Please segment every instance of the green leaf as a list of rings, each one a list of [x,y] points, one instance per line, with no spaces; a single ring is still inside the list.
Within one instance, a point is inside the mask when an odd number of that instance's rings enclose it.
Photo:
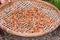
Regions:
[[[54,4],[59,10],[60,8],[60,0],[54,0]]]
[[[54,5],[59,9],[60,9],[60,0],[44,0]]]

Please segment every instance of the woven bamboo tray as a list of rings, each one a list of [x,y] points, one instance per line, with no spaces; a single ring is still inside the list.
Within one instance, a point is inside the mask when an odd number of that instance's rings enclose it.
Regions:
[[[37,1],[37,0],[12,0],[10,3],[6,3],[0,6],[0,26],[3,30],[5,30],[6,32],[10,33],[10,34],[17,35],[17,36],[23,36],[23,37],[35,37],[35,36],[41,36],[50,32],[54,31],[60,25],[60,11],[55,7],[54,6],[48,3],[43,1]],[[22,18],[20,17],[20,19],[18,18],[19,16],[22,16]],[[23,16],[24,14],[27,14],[27,15]],[[35,25],[35,21],[36,21],[36,25]],[[31,14],[33,14],[32,16]],[[18,17],[16,17],[18,15]],[[30,21],[30,19],[32,20]],[[25,22],[27,20],[27,22]],[[36,13],[34,14],[34,13]],[[35,17],[35,16],[37,16]],[[45,20],[47,20],[45,21]],[[11,22],[13,22],[11,23]],[[19,24],[19,23],[21,23]],[[36,25],[38,25],[36,26]],[[21,11],[22,10],[22,11]],[[39,13],[39,14],[38,14]],[[37,14],[37,15],[36,15]],[[25,20],[25,21],[24,21]],[[38,20],[39,20],[39,21]],[[23,21],[23,22],[22,22]],[[29,23],[30,23],[30,24]],[[40,23],[40,24],[39,24]]]

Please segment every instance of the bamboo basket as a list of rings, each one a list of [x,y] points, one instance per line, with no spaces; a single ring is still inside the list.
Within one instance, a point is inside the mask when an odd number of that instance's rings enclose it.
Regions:
[[[6,32],[14,35],[26,37],[30,37],[41,36],[53,31],[60,25],[60,11],[54,6],[48,3],[43,1],[31,0],[13,0],[10,2],[5,3],[1,5],[0,6],[0,28],[1,28],[6,31]],[[11,20],[13,19],[9,19],[12,17],[10,16],[14,16],[10,13],[15,12],[17,13],[15,14],[17,14],[19,10],[17,10],[23,8],[25,8],[29,10],[29,9],[34,8],[38,8],[38,11],[41,10],[43,11],[43,15],[45,15],[46,12],[50,17],[51,18],[55,20],[53,21],[55,21],[53,25],[54,25],[53,27],[51,23],[49,26],[44,25],[44,28],[41,29],[40,27],[41,30],[38,32],[29,32],[28,30],[28,32],[22,29],[23,31],[18,30],[22,28],[19,28],[11,29],[15,26],[9,23],[11,22],[7,21],[6,22],[6,18],[7,20]],[[30,30],[28,25],[28,28],[26,27],[29,31]],[[21,26],[16,26],[19,27]],[[25,11],[26,11],[26,10],[25,9]],[[23,15],[22,14],[22,16],[23,16]],[[45,17],[45,19],[46,19],[46,18]],[[21,18],[21,20],[22,20],[22,19]],[[13,20],[13,21],[14,21],[15,20]],[[19,20],[18,19],[18,21],[19,21]],[[32,23],[33,23],[33,22],[32,21]],[[19,25],[20,25],[20,24],[19,23]],[[24,27],[24,26],[23,25],[23,27]]]

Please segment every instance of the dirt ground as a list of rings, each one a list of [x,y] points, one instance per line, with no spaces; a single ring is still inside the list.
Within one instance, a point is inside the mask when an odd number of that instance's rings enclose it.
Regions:
[[[46,35],[39,37],[28,38],[24,37],[20,37],[9,34],[4,31],[4,34],[0,34],[0,40],[60,40],[60,25],[56,30],[50,33],[49,33]],[[1,37],[1,35],[2,35],[2,36]]]

